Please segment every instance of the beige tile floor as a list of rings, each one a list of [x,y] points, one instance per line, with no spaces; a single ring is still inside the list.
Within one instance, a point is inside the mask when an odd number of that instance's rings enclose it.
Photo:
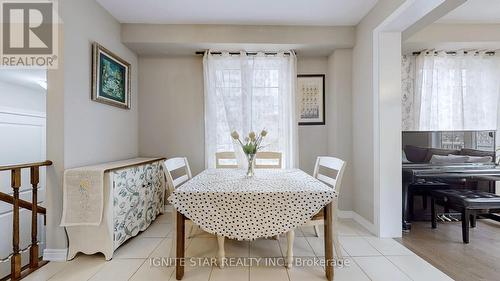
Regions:
[[[167,266],[156,267],[151,265],[151,258],[166,257],[171,249],[172,233],[171,215],[167,213],[157,218],[148,229],[119,248],[111,261],[105,262],[103,255],[78,255],[74,260],[62,263],[51,262],[23,280],[40,280],[110,281],[133,280],[156,281],[175,280],[175,267]],[[335,281],[351,280],[355,281],[368,280],[388,280],[392,281],[403,280],[453,280],[416,255],[393,239],[380,239],[371,235],[368,231],[352,220],[340,220],[338,228],[344,256],[349,262],[349,266],[335,269]],[[323,268],[318,266],[294,267],[290,269],[278,266],[238,266],[221,269],[211,266],[195,267],[187,266],[183,280],[188,281],[251,281],[301,281],[326,280]],[[226,245],[226,253],[228,257],[282,257],[286,255],[286,237],[279,240],[260,239],[251,242],[227,240]],[[322,237],[315,237],[311,227],[297,229],[294,246],[295,256],[323,258],[324,254]],[[215,257],[217,248],[216,238],[199,230],[193,237],[187,240],[186,256],[197,257]]]

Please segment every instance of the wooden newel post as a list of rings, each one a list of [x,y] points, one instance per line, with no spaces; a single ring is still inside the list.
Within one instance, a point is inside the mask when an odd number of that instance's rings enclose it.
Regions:
[[[38,215],[37,217],[38,212],[37,207],[38,207],[37,200],[37,191],[39,180],[39,167],[31,167],[30,170],[32,190],[32,213],[31,236],[30,259],[30,268],[38,268],[38,260],[39,250],[37,233],[37,229],[38,221],[37,223]]]
[[[21,256],[19,246],[19,188],[21,185],[21,168],[11,169],[11,185],[13,189],[13,237],[13,255],[11,258],[11,279],[14,280],[20,279],[21,275]]]

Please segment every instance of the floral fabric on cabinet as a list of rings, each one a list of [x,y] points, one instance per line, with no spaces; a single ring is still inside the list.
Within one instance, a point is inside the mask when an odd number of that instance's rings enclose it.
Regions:
[[[160,162],[154,162],[154,163],[138,166],[113,172],[114,184],[113,198],[114,226],[114,250],[129,238],[135,236],[138,232],[146,229],[156,217],[158,214],[163,212],[164,202],[164,190],[162,166]]]

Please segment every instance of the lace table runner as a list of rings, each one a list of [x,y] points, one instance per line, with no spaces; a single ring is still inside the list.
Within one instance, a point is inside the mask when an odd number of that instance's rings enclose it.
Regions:
[[[104,207],[104,174],[106,171],[113,170],[134,165],[139,165],[146,162],[156,160],[161,158],[139,158],[141,157],[119,161],[106,163],[89,166],[68,169],[64,171],[63,188],[63,212],[60,226],[81,226],[86,225],[97,226],[101,224]]]

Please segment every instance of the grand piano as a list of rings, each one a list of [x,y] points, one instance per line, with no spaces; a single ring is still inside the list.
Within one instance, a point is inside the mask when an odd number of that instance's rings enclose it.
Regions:
[[[403,132],[403,154],[402,175],[403,181],[402,185],[403,191],[403,231],[409,231],[411,227],[409,215],[413,199],[410,192],[413,187],[425,187],[438,189],[445,185],[449,188],[481,188],[492,193],[496,193],[496,181],[500,181],[500,170],[495,163],[495,147],[496,135],[495,131],[449,131],[415,132]]]

